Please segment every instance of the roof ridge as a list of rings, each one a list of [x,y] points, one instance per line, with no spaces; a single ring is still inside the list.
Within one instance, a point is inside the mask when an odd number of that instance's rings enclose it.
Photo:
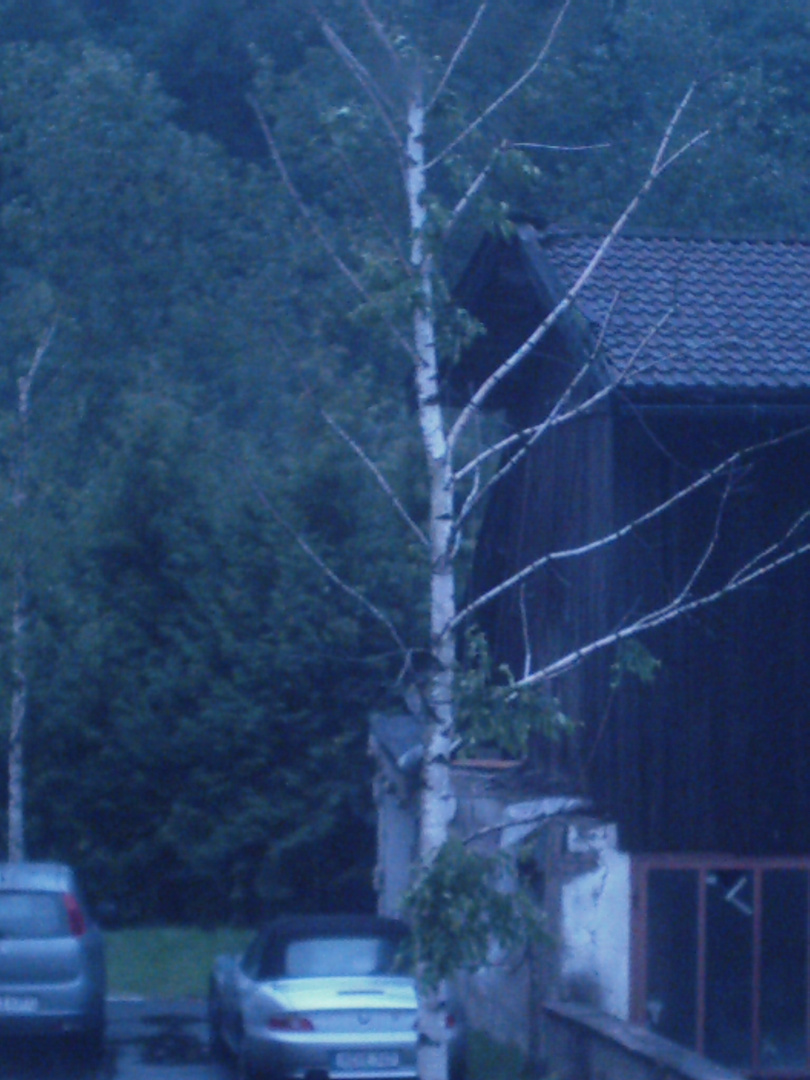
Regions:
[[[648,235],[618,236],[597,272],[584,284],[575,301],[578,312],[602,338],[603,360],[622,376],[624,385],[633,391],[660,390],[681,394],[699,390],[711,393],[810,395],[810,240],[788,242],[777,239],[652,236]],[[601,235],[551,227],[540,233],[524,224],[517,233],[529,252],[550,263],[565,289],[576,280],[601,240]],[[637,353],[641,342],[647,341],[642,353]]]

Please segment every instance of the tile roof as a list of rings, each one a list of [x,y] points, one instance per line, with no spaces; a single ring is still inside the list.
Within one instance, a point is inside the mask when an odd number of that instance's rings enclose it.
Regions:
[[[625,371],[625,385],[640,390],[695,390],[776,393],[810,389],[810,243],[619,237],[577,301],[577,309],[597,333],[602,332],[607,361],[613,371]],[[595,250],[599,237],[561,234],[540,236],[531,227],[521,226],[518,232],[525,246],[540,243],[563,288],[570,287]],[[632,358],[641,341],[668,311],[669,316],[640,357]]]

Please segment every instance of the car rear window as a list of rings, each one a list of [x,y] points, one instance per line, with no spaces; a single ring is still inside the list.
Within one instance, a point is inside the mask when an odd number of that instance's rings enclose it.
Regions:
[[[68,912],[61,894],[52,893],[19,891],[17,892],[0,892],[0,939],[22,939],[64,937],[70,934]]]
[[[289,977],[364,976],[390,973],[394,970],[398,952],[399,942],[383,937],[326,937],[295,940],[287,945],[285,956],[285,974]]]

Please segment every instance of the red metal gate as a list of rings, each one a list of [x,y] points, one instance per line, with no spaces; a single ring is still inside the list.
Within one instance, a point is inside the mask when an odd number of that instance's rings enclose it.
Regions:
[[[650,856],[633,856],[633,893],[631,1018],[721,1063],[759,1077],[810,1079],[810,857],[753,859],[724,856]]]

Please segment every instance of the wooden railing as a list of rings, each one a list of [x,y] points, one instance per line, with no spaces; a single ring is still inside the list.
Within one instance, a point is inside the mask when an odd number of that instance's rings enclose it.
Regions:
[[[556,1080],[743,1080],[743,1074],[727,1069],[640,1026],[615,1018],[591,1006],[569,1003],[546,1003],[544,1007],[545,1019],[545,1057],[549,1075]]]

